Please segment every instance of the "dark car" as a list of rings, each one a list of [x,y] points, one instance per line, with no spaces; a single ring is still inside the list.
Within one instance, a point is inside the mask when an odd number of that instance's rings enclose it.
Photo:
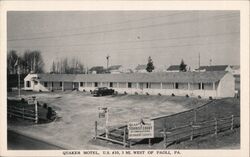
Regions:
[[[93,92],[94,97],[95,96],[99,96],[110,95],[114,94],[114,90],[113,89],[109,89],[106,87],[98,87],[100,88],[96,88]]]

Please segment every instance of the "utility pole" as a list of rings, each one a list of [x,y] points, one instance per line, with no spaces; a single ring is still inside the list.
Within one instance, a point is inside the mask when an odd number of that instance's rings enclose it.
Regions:
[[[109,60],[110,56],[108,55],[106,56],[107,62],[107,70],[109,66]]]

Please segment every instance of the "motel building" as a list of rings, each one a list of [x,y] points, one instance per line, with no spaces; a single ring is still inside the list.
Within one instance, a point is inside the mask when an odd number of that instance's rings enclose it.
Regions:
[[[24,82],[24,89],[26,90],[39,91],[44,92],[42,91],[63,90],[61,91],[77,89],[80,91],[92,91],[98,87],[106,87],[114,89],[116,92],[120,93],[150,95],[166,95],[185,96],[207,98],[211,97],[213,98],[234,97],[235,91],[235,81],[233,76],[231,73],[223,71],[209,71],[205,72],[174,72],[168,73],[164,72],[142,73],[131,73],[109,74],[29,74],[25,77]]]

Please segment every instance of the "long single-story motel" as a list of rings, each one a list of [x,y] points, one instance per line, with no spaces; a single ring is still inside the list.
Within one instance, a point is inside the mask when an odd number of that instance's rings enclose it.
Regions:
[[[112,88],[119,93],[137,94],[162,95],[168,95],[185,96],[187,95],[193,97],[199,96],[203,98],[207,98],[212,97],[212,98],[233,97],[235,93],[235,81],[233,76],[231,73],[223,71],[213,71],[209,72],[177,72],[165,73],[161,72],[149,73],[131,73],[109,74],[29,74],[25,77],[24,82],[24,90],[42,91],[63,90],[61,91],[76,89],[80,91],[89,91],[93,90],[97,87],[107,87]]]

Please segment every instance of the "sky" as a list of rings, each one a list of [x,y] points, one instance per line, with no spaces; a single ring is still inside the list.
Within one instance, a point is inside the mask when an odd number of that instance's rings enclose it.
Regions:
[[[166,68],[170,65],[180,64],[182,58],[185,63],[193,69],[198,67],[200,53],[200,65],[223,65],[227,64],[232,65],[240,65],[240,15],[239,11],[60,11],[9,11],[7,14],[7,51],[16,50],[18,54],[22,55],[27,50],[40,50],[45,64],[45,71],[49,72],[52,62],[67,57],[69,58],[76,57],[83,63],[85,67],[100,66],[107,66],[106,55],[110,56],[109,65],[122,65],[128,68],[132,68],[140,64],[147,64],[147,60],[150,55],[156,68],[161,69]]]

